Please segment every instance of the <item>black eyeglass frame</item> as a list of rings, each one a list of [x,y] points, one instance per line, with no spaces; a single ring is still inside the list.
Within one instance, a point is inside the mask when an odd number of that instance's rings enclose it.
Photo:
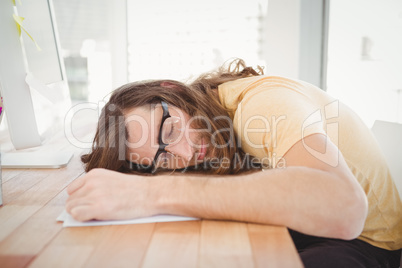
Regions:
[[[157,151],[153,160],[152,166],[152,170],[153,172],[158,158],[161,153],[168,153],[165,149],[169,144],[164,143],[162,140],[162,130],[164,122],[171,116],[168,109],[168,105],[166,102],[162,101],[161,100],[162,110],[163,108],[163,113],[161,122],[158,137],[158,142],[159,146],[158,151]]]
[[[138,167],[143,170],[153,173],[156,172],[156,168],[155,168],[158,157],[163,153],[170,153],[164,149],[170,144],[168,144],[163,142],[162,139],[162,131],[164,122],[171,116],[168,109],[168,105],[165,101],[161,101],[161,102],[163,113],[158,136],[158,141],[159,147],[155,155],[151,165],[144,167],[145,166],[140,166],[137,164],[135,164],[130,161],[128,161],[130,165],[134,165]]]

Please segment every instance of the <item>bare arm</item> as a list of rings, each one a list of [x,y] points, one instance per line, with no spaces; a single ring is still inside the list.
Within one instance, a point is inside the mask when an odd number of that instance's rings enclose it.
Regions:
[[[67,209],[75,218],[83,220],[94,218],[102,219],[139,217],[160,213],[195,216],[203,218],[235,220],[271,224],[284,225],[295,230],[311,235],[345,239],[351,239],[358,236],[362,230],[367,212],[367,201],[364,192],[348,168],[341,155],[339,155],[339,165],[333,167],[314,157],[305,148],[301,142],[297,142],[285,155],[287,168],[236,176],[174,176],[138,177],[107,171],[100,171],[92,178],[81,178],[68,187],[70,198],[67,203]],[[325,147],[325,136],[318,134],[305,138],[305,142],[312,148],[318,151],[327,150],[327,158],[336,157],[338,150],[331,142]],[[111,172],[114,176],[116,190],[112,194],[110,179],[106,179]],[[99,205],[97,199],[110,201]],[[99,185],[103,181],[103,191]],[[121,198],[113,198],[114,194]],[[107,209],[102,207],[107,204]]]
[[[218,219],[226,219],[283,225],[298,231],[312,235],[348,239],[354,238],[361,233],[367,213],[367,200],[364,192],[347,166],[342,156],[339,154],[339,163],[336,167],[332,167],[321,160],[331,161],[338,156],[338,149],[331,143],[325,148],[325,136],[317,134],[306,138],[305,141],[310,147],[322,152],[326,149],[326,159],[317,159],[306,151],[301,141],[294,145],[285,156],[286,162],[288,167],[284,169],[274,169],[242,176],[208,177],[186,177],[164,178],[165,190],[159,203],[162,211],[167,213],[189,215],[205,218]]]

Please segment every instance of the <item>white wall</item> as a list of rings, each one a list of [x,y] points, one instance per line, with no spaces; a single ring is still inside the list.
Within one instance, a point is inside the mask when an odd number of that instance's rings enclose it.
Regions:
[[[299,78],[299,53],[300,13],[300,0],[269,0],[267,14],[264,29],[264,42],[263,57],[266,63],[266,73],[285,76],[293,78]]]

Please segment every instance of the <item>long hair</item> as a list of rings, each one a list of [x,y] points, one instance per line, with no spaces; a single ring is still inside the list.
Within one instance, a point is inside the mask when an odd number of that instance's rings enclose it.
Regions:
[[[126,84],[115,90],[102,110],[93,143],[91,152],[82,156],[81,159],[85,166],[86,173],[94,168],[103,168],[128,173],[141,173],[141,169],[134,166],[125,159],[127,149],[126,142],[128,135],[124,115],[131,109],[149,104],[158,104],[162,100],[180,109],[194,119],[195,126],[204,129],[211,128],[211,133],[208,133],[209,139],[214,138],[214,156],[218,159],[226,159],[230,160],[230,164],[207,170],[216,174],[234,174],[244,169],[242,165],[242,160],[245,156],[244,152],[238,146],[233,134],[233,127],[227,110],[221,105],[217,96],[214,92],[220,84],[242,78],[264,74],[260,66],[256,70],[251,67],[247,67],[243,60],[237,59],[228,64],[221,67],[216,71],[203,74],[188,85],[174,80],[161,80],[143,81]]]

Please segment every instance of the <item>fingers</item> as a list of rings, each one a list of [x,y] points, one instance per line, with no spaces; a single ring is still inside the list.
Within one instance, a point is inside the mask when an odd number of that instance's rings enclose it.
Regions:
[[[87,194],[85,191],[85,186],[87,178],[87,174],[78,178],[71,183],[67,188],[67,192],[69,196],[66,203],[66,211],[76,220],[81,221],[85,221],[90,220],[94,218],[92,214],[93,210],[92,207],[94,205],[87,201],[91,199],[85,198],[83,197]]]
[[[78,178],[73,181],[67,188],[67,192],[70,196],[71,195],[79,189],[84,186],[85,182],[85,176],[86,178],[85,174],[84,176]]]
[[[126,192],[127,190],[132,188],[127,185],[127,179],[118,173],[112,173],[105,170],[97,169],[99,170],[92,170],[85,175],[72,182],[67,188],[67,192],[69,196],[66,203],[66,210],[75,220],[84,221],[94,219],[102,220],[121,217],[117,215],[122,212],[128,199]]]
[[[94,209],[94,205],[90,202],[89,202],[84,198],[78,198],[70,199],[70,197],[67,201],[66,206],[66,210],[75,220],[82,221],[86,221],[90,220],[95,219]]]
[[[83,221],[88,221],[96,218],[92,214],[93,210],[89,207],[91,206],[82,205],[84,206],[79,206],[72,208],[69,212],[69,213],[75,220],[85,222]]]
[[[84,175],[74,180],[67,188],[67,192],[70,196],[72,194],[83,187],[89,179],[94,178],[102,177],[102,176],[105,171],[101,169],[93,169]]]

